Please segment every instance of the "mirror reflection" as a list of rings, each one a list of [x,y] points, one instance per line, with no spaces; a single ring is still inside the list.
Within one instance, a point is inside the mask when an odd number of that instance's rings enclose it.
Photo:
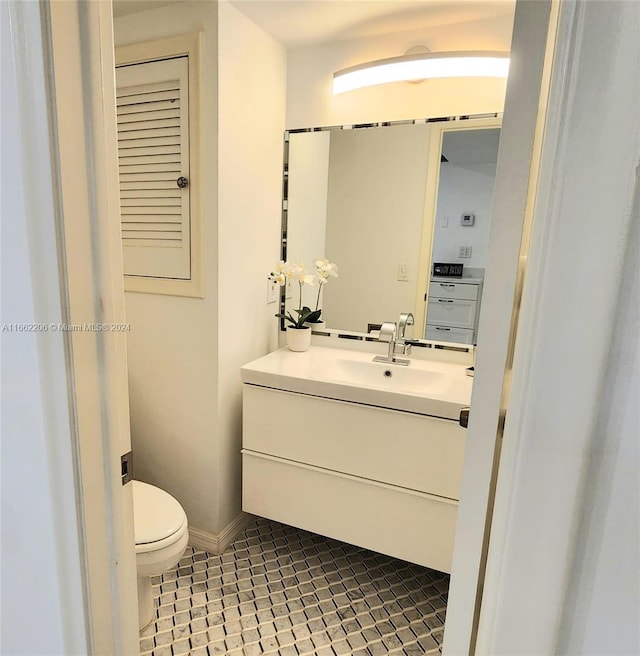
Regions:
[[[446,131],[442,134],[436,203],[433,232],[432,263],[427,299],[426,325],[421,336],[427,339],[468,344],[476,343],[477,327],[488,247],[500,128]]]
[[[413,312],[416,325],[407,328],[407,337],[468,344],[474,343],[486,261],[500,121],[493,118],[463,121],[409,122],[354,129],[333,128],[289,133],[286,179],[287,219],[283,235],[288,260],[312,265],[315,259],[325,257],[339,266],[339,276],[322,290],[322,317],[328,328],[367,334],[386,321],[397,321],[401,313]],[[304,303],[314,307],[318,289],[306,288]],[[287,295],[287,310],[297,304],[297,300]]]

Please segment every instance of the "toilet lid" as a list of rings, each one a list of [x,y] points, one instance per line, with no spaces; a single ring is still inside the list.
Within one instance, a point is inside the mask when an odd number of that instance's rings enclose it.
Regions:
[[[186,521],[186,514],[178,501],[166,492],[154,486],[134,480],[133,485],[134,526],[135,540],[136,544],[146,544],[162,540],[176,533]]]

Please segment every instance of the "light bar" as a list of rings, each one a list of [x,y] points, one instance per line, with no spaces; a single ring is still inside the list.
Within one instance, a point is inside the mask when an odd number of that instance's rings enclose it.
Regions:
[[[363,87],[399,81],[413,81],[433,78],[488,77],[506,78],[509,70],[509,54],[504,52],[482,51],[462,51],[458,52],[425,53],[405,55],[397,57],[374,61],[344,69],[333,74],[333,93],[337,94]]]

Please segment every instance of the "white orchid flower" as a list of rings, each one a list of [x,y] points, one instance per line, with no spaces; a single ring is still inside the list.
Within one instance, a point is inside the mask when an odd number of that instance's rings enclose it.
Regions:
[[[310,275],[307,270],[303,263],[292,263],[288,265],[285,275],[302,284],[309,284],[308,279]],[[311,275],[311,280],[313,277]]]
[[[329,277],[338,277],[338,268],[336,264],[331,262],[325,258],[321,258],[314,261],[315,268],[321,284],[325,284],[328,280]]]
[[[286,263],[282,260],[277,263],[269,277],[270,280],[277,282],[280,286],[284,286],[286,283]]]

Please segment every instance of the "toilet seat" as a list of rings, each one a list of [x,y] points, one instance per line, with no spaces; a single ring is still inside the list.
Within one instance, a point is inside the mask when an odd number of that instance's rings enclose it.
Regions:
[[[132,486],[134,513],[134,529],[137,554],[158,550],[171,545],[181,539],[187,529],[187,517],[182,507],[176,499],[163,490],[152,485],[134,480]]]

